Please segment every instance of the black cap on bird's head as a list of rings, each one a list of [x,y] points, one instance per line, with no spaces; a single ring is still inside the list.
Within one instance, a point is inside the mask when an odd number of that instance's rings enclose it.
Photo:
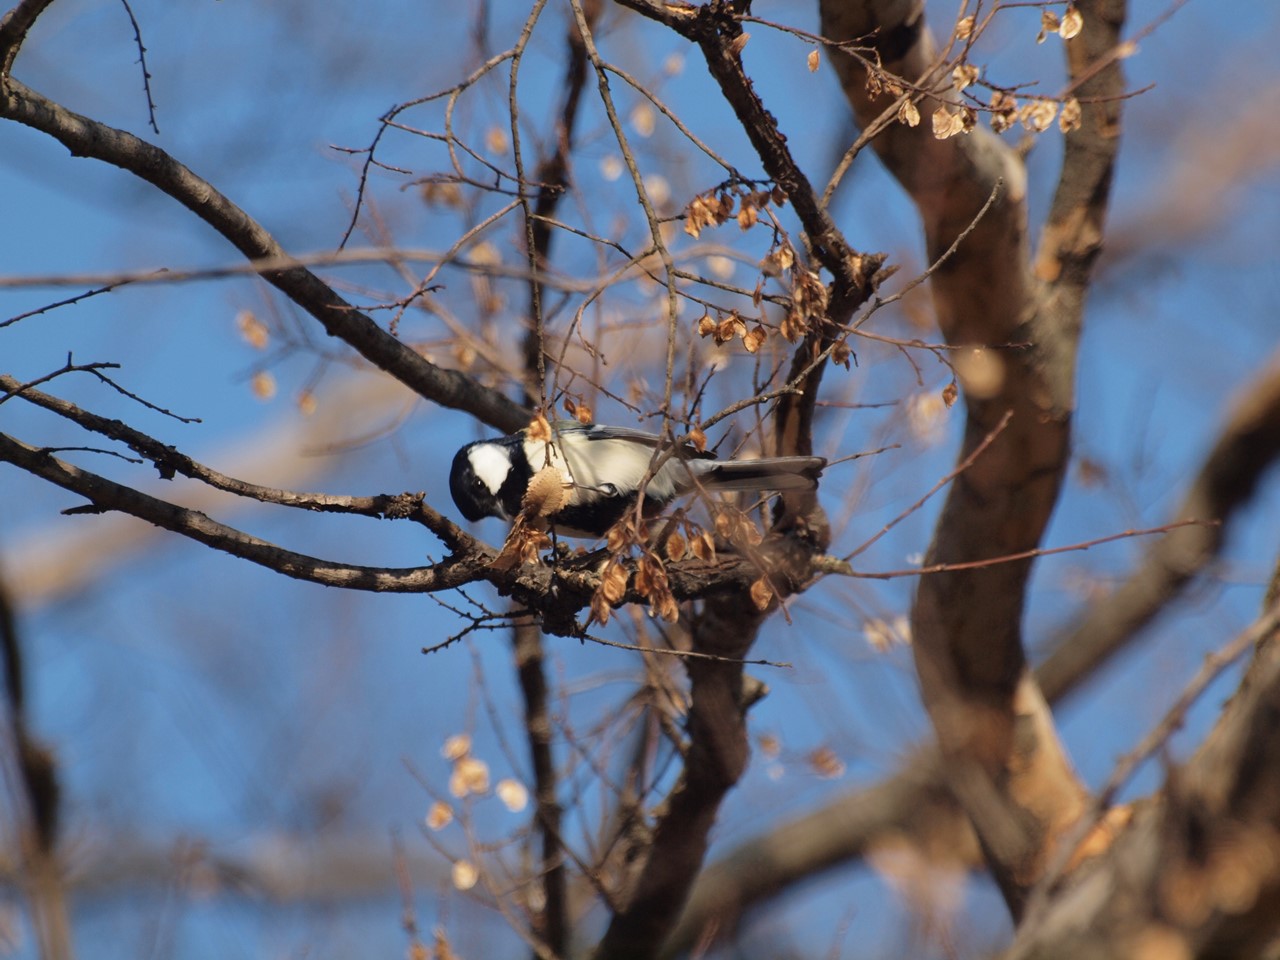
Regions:
[[[451,469],[449,482],[452,497],[457,507],[468,521],[474,522],[491,515],[491,503],[493,497],[484,481],[476,474],[469,457],[469,447],[463,447],[455,456]]]
[[[454,458],[450,474],[450,490],[455,503],[465,518],[472,523],[486,517],[512,518],[504,499],[504,492],[517,478],[513,477],[511,455],[501,444],[490,441],[477,441],[461,448]],[[522,491],[514,494],[517,506]]]

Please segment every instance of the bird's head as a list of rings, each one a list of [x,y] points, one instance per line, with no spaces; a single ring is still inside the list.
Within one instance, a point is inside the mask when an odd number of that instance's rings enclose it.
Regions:
[[[489,441],[480,441],[463,447],[454,458],[450,474],[450,490],[455,504],[468,521],[474,522],[486,517],[497,517],[507,520],[511,519],[499,495],[512,469],[512,461],[508,451],[501,446]]]

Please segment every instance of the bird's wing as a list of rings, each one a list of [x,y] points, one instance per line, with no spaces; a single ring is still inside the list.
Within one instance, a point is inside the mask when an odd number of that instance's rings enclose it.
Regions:
[[[662,438],[654,434],[634,429],[600,424],[592,424],[581,428],[589,440],[620,440],[640,444],[650,448],[657,448],[662,442]],[[713,459],[716,455],[708,451],[699,451],[690,444],[684,444],[678,454],[683,458],[702,458]]]

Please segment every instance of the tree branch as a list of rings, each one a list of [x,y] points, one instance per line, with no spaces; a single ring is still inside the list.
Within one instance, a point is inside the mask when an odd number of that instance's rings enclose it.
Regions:
[[[88,499],[95,512],[117,510],[290,577],[329,586],[385,592],[433,592],[449,589],[480,579],[487,556],[490,560],[493,552],[423,503],[418,508],[423,514],[423,522],[468,551],[432,566],[413,568],[386,568],[342,565],[292,552],[210,519],[207,515],[161,500],[72,465],[4,434],[0,434],[0,461],[9,462],[34,475]]]
[[[837,323],[847,322],[850,312],[870,294],[872,277],[880,267],[884,258],[855,254],[831,218],[808,179],[793,158],[773,115],[765,107],[742,68],[741,49],[733,42],[742,36],[742,29],[729,4],[714,1],[695,8],[677,4],[658,4],[648,0],[617,0],[622,5],[663,24],[699,46],[712,75],[752,143],[768,176],[785,192],[803,226],[815,258],[833,277],[834,292],[831,319]],[[848,314],[834,304],[847,303]]]
[[[52,0],[21,0],[18,4],[7,12],[0,21],[0,91],[4,90],[9,83],[13,64],[28,33],[38,17],[51,5]]]
[[[721,802],[741,777],[749,756],[745,717],[749,705],[743,695],[741,658],[750,650],[764,617],[758,611],[744,617],[743,594],[710,599],[691,625],[692,649],[727,659],[696,659],[685,662],[691,682],[688,727],[689,741],[680,778],[659,809],[657,823],[633,892],[623,907],[615,913],[594,955],[597,960],[642,960],[655,956],[677,923],[702,864]]]
[[[38,94],[12,78],[0,95],[0,115],[50,135],[68,148],[74,156],[91,157],[128,171],[177,200],[228,240],[248,259],[278,258],[290,263],[287,253],[263,227],[204,180],[162,150],[133,135],[72,112]],[[261,276],[314,317],[330,335],[343,340],[375,366],[391,374],[419,394],[444,406],[461,410],[507,433],[528,424],[531,414],[498,391],[482,385],[464,373],[437,367],[381,328],[337,294],[329,285],[301,265],[260,270]]]
[[[1262,476],[1280,457],[1280,357],[1274,358],[1238,401],[1175,514],[1176,519],[1216,519],[1220,524],[1181,526],[1153,544],[1136,570],[1113,592],[1088,606],[1075,623],[1061,631],[1052,651],[1038,671],[1047,696],[1055,700],[1072,692],[1101,665],[1122,649],[1174,598],[1219,555],[1237,515],[1253,498]]]
[[[982,347],[1001,368],[997,387],[971,392],[961,366],[959,380],[966,393],[966,428],[959,459],[965,460],[1005,416],[1011,419],[982,456],[951,485],[924,564],[966,563],[1036,549],[1057,499],[1067,462],[1075,345],[1081,317],[1048,316],[1030,275],[1026,232],[1025,173],[1019,159],[985,128],[939,141],[927,127],[893,123],[872,142],[882,160],[911,195],[921,214],[931,259],[971,224],[999,180],[1009,187],[931,280],[939,324],[949,344]],[[990,567],[952,571],[921,578],[913,608],[913,648],[923,696],[947,761],[951,785],[974,823],[995,876],[1015,916],[1042,863],[1050,838],[1080,815],[1083,793],[1056,738],[1046,705],[1027,669],[1021,634],[1021,617],[1031,560]],[[839,43],[871,37],[886,71],[924,86],[939,103],[958,109],[924,21],[922,5],[825,0],[821,4],[823,35]],[[831,57],[861,124],[873,123],[888,103],[868,90],[865,62],[841,50]]]
[[[1219,519],[1221,523],[1180,526],[1165,534],[1118,589],[1089,605],[1078,623],[1059,632],[1050,654],[1035,672],[1046,698],[1055,704],[1093,676],[1116,653],[1125,647],[1167,602],[1179,594],[1216,557],[1240,513],[1254,498],[1263,472],[1280,457],[1280,359],[1274,360],[1237,403],[1174,517]],[[844,794],[814,812],[741,845],[706,870],[692,894],[688,910],[667,949],[671,952],[689,948],[710,924],[730,925],[733,917],[823,871],[862,857],[888,834],[901,833],[932,850],[945,851],[972,868],[980,865],[969,822],[956,818],[954,802],[934,792],[942,777],[936,749],[916,753],[900,770],[876,785]],[[927,817],[912,811],[931,811]]]
[[[1225,957],[1260,956],[1280,932],[1280,642],[1280,611],[1273,607],[1232,644],[1257,647],[1257,654],[1240,687],[1207,740],[1184,768],[1171,770],[1159,799],[1139,811],[1134,823],[1107,852],[1072,875],[1038,913],[1030,914],[1008,955],[1009,960],[1087,957],[1108,960],[1138,956]]]

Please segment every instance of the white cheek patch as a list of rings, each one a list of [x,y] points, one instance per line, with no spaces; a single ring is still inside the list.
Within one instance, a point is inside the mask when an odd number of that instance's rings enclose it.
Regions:
[[[483,444],[469,451],[468,456],[473,472],[483,481],[490,493],[496,496],[506,480],[512,465],[508,452],[497,445]]]

